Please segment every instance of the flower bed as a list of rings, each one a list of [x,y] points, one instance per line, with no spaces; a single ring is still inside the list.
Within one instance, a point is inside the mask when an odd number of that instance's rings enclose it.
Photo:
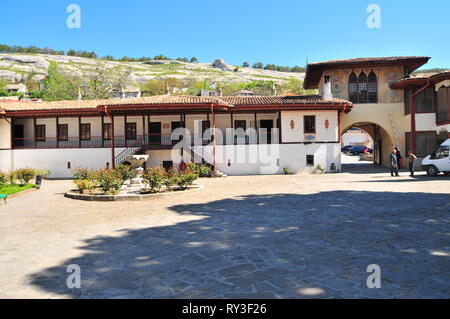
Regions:
[[[128,198],[128,200],[140,200],[140,195],[164,194],[199,188],[193,184],[199,176],[196,172],[188,168],[183,173],[176,170],[167,171],[160,168],[149,168],[144,170],[141,177],[142,183],[137,185],[131,183],[133,175],[133,169],[129,166],[121,165],[114,169],[91,170],[84,168],[78,168],[73,171],[74,181],[76,189],[66,193],[66,197],[88,200],[96,200],[92,198],[98,197],[98,200],[123,200]],[[74,196],[77,194],[82,196]]]

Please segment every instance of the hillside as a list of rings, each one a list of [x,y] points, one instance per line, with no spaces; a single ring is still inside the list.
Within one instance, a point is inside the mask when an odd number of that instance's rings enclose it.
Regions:
[[[143,84],[150,80],[154,79],[175,78],[182,80],[211,80],[224,83],[232,83],[256,81],[256,80],[271,81],[278,83],[285,83],[292,79],[303,80],[305,73],[285,72],[273,71],[269,70],[240,67],[237,70],[235,66],[227,64],[221,60],[217,60],[211,63],[195,63],[183,62],[175,60],[150,60],[143,62],[124,62],[60,55],[30,54],[0,54],[0,80],[11,82],[19,82],[27,79],[31,72],[33,80],[37,81],[44,78],[47,72],[50,62],[56,62],[62,70],[75,74],[94,69],[99,65],[108,68],[120,67],[129,69],[131,73],[128,79],[129,84]]]

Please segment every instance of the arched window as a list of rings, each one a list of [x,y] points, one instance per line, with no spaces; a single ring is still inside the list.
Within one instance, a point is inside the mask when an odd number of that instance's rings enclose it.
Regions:
[[[358,78],[359,97],[359,103],[367,103],[367,81],[367,77],[365,73],[363,72],[361,72]]]
[[[348,84],[349,90],[349,98],[352,103],[358,103],[359,90],[358,87],[358,80],[356,75],[353,71],[350,75],[349,80],[349,86]]]
[[[378,102],[377,93],[377,78],[376,74],[372,71],[371,71],[368,78],[368,103],[376,103]]]

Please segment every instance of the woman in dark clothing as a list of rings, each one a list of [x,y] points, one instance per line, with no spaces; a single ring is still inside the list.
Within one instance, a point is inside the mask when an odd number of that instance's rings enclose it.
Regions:
[[[400,152],[398,148],[399,147],[395,147],[397,160],[398,168],[400,169],[402,166],[402,157]]]

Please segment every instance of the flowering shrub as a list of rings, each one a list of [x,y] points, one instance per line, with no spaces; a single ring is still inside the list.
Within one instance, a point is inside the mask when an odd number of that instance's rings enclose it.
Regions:
[[[5,185],[7,181],[7,177],[5,173],[4,175],[4,173],[0,171],[0,188]]]
[[[35,177],[35,171],[34,169],[26,168],[20,168],[22,169],[17,169],[15,172],[16,177],[17,177],[22,185],[27,184]]]
[[[119,165],[116,169],[118,172],[123,182],[124,182],[132,178],[133,176],[133,170],[131,166],[121,164],[123,165]]]
[[[158,168],[149,168],[144,171],[144,172],[142,176],[144,182],[149,188],[151,192],[158,192],[164,184],[165,182],[169,177],[167,173],[164,169]]]
[[[116,170],[107,169],[103,169],[99,171],[98,172],[96,178],[99,187],[107,194],[117,194],[120,189],[123,183],[122,180],[120,173]]]
[[[84,194],[89,193],[94,189],[96,185],[95,185],[94,181],[87,179],[77,179],[79,180],[75,180],[74,182],[77,187],[77,189],[80,193]]]

